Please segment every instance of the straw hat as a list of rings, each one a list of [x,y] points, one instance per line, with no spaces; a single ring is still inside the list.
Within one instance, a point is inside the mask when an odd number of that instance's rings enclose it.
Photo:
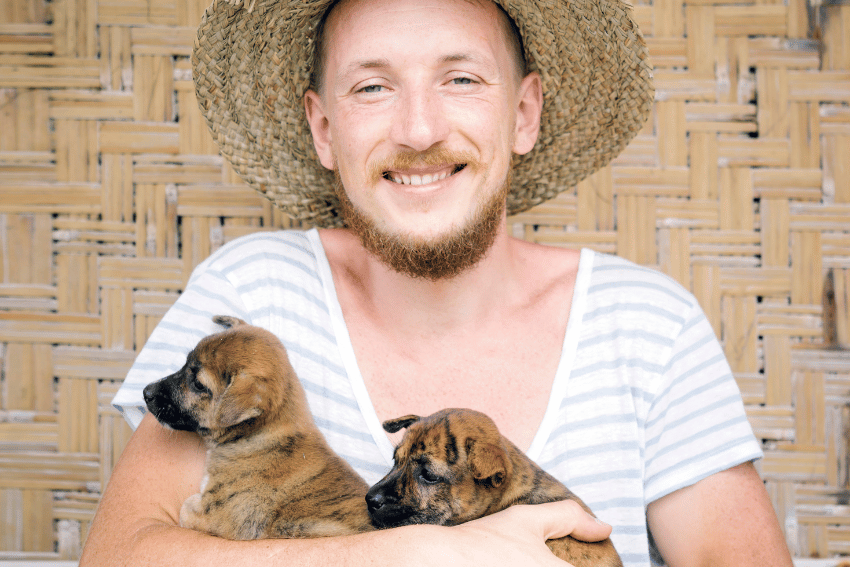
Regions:
[[[253,0],[250,6],[241,5],[241,0],[215,0],[206,12],[199,28],[193,55],[194,78],[199,105],[222,152],[243,179],[293,217],[314,226],[341,226],[342,222],[333,188],[334,176],[318,162],[303,105],[303,94],[309,89],[316,26],[334,0]],[[570,188],[619,154],[642,126],[650,111],[654,92],[644,40],[624,0],[496,0],[514,20],[522,36],[529,69],[541,73],[544,101],[540,133],[533,151],[516,159],[507,206],[508,214],[520,213]]]

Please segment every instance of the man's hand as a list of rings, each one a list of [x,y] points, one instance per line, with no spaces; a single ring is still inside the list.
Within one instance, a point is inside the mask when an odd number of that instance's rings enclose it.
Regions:
[[[456,527],[477,530],[486,530],[499,533],[507,539],[528,537],[535,540],[545,540],[559,538],[569,535],[582,541],[593,542],[604,540],[610,536],[612,527],[588,514],[575,501],[565,501],[534,505],[518,505],[507,508],[503,512],[468,522]]]
[[[612,528],[586,513],[579,505],[572,501],[563,501],[536,505],[517,505],[492,515],[449,528],[450,535],[433,544],[445,546],[442,565],[470,564],[481,565],[519,565],[564,566],[565,562],[555,556],[545,544],[545,540],[563,537],[567,535],[588,542],[600,541],[610,536]]]

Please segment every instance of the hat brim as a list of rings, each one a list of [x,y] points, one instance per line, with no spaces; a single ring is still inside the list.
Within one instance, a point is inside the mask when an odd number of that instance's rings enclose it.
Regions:
[[[333,0],[256,0],[250,10],[223,0],[215,0],[202,17],[193,54],[193,72],[199,105],[221,151],[242,178],[293,218],[318,227],[342,226],[332,173],[318,163],[302,100],[310,85],[316,28]],[[507,205],[508,214],[520,213],[571,188],[619,154],[642,127],[651,110],[654,92],[646,45],[627,4],[620,0],[536,0],[520,1],[496,0],[515,22],[521,34],[529,69],[541,75],[544,97],[539,137],[532,151],[515,159]]]

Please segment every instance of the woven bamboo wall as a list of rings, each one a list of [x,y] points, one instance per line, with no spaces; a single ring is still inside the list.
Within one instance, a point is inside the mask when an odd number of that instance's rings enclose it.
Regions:
[[[77,558],[104,483],[130,432],[108,403],[135,355],[165,309],[174,301],[193,267],[224,242],[248,232],[288,225],[286,220],[238,180],[218,156],[194,103],[189,60],[193,32],[205,3],[201,0],[3,0],[0,4],[0,474],[0,558]],[[743,392],[753,426],[764,442],[767,457],[759,464],[792,548],[799,557],[850,553],[850,458],[847,447],[850,423],[850,197],[850,5],[809,6],[803,1],[656,0],[635,6],[656,66],[657,100],[651,121],[617,162],[553,202],[512,220],[515,235],[556,245],[587,246],[660,268],[694,291],[720,335]]]

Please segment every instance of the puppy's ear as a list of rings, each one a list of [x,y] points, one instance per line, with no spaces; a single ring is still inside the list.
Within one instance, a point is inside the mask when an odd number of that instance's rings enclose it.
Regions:
[[[476,480],[484,482],[494,487],[498,487],[503,484],[512,470],[510,461],[505,451],[501,446],[469,438],[466,442],[467,462],[472,475]]]
[[[217,315],[211,319],[217,324],[223,326],[227,328],[231,328],[247,324],[245,321],[236,317],[223,315]]]
[[[409,415],[384,421],[382,425],[385,431],[389,433],[395,433],[402,429],[407,427],[420,420],[420,417],[416,415]]]
[[[268,396],[260,384],[255,383],[253,377],[240,373],[234,376],[221,397],[215,412],[215,422],[219,428],[225,429],[254,418],[261,416],[269,403]]]

